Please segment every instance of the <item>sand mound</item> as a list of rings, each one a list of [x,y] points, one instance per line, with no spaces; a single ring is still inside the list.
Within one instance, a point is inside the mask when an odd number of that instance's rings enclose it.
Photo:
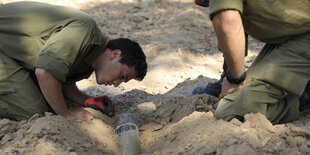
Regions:
[[[245,116],[245,122],[241,122],[235,119],[230,122],[215,119],[212,112],[218,102],[218,98],[206,95],[191,95],[192,89],[198,85],[204,85],[209,82],[213,82],[220,77],[223,61],[222,54],[218,52],[215,35],[208,17],[208,9],[194,6],[192,0],[79,0],[63,1],[53,0],[49,1],[39,0],[44,2],[74,7],[85,11],[97,20],[99,27],[113,38],[122,37],[128,37],[139,42],[146,54],[149,67],[149,71],[144,81],[140,82],[131,81],[116,88],[101,86],[97,86],[93,76],[78,83],[79,88],[92,96],[109,95],[116,104],[117,114],[121,113],[130,112],[135,114],[139,123],[141,147],[143,154],[274,154],[310,154],[310,118],[309,111],[303,112],[299,119],[291,124],[273,125],[261,114],[249,114]],[[115,123],[115,118],[110,118],[93,109],[87,109],[96,117],[92,122],[86,122],[67,119],[47,113],[43,116],[36,115],[26,121],[17,122],[5,119],[0,119],[0,154],[116,154],[120,154],[119,137],[114,133]],[[247,68],[253,61],[262,44],[250,38],[249,53],[246,59]],[[15,0],[2,0],[3,4]]]

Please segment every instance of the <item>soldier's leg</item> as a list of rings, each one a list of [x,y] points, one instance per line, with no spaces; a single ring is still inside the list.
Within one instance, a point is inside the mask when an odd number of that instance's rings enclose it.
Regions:
[[[221,100],[215,112],[215,117],[218,119],[222,119],[228,121],[234,118],[236,118],[242,121],[245,114],[252,113],[260,113],[266,116],[273,124],[290,122],[294,120],[298,117],[299,113],[298,108],[294,108],[294,103],[298,102],[298,97],[293,95],[293,97],[280,88],[278,88],[266,82],[251,78],[252,79],[247,79],[245,84],[241,89],[234,93],[226,96]]]
[[[262,50],[253,63],[248,72],[248,76],[243,87],[238,91],[232,94],[225,96],[220,102],[215,113],[215,117],[220,119],[229,120],[236,118],[242,119],[245,114],[250,113],[262,113],[273,123],[283,123],[295,120],[299,114],[299,98],[303,92],[306,85],[310,78],[310,47],[309,43],[310,39],[310,32],[293,38],[279,45],[266,45]]]
[[[28,71],[13,60],[4,55],[5,54],[0,53],[0,67],[1,73],[0,84],[0,88],[2,92],[0,90],[0,118],[7,118],[16,120],[20,120],[27,119],[37,113],[41,114],[49,110],[49,108],[43,96],[40,91],[40,90],[31,77]]]

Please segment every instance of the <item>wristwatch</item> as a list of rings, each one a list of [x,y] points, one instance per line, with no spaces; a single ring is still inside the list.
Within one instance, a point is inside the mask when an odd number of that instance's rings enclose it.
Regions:
[[[237,78],[233,78],[229,70],[230,69],[227,69],[227,73],[226,78],[227,76],[227,81],[232,84],[236,84],[237,85],[241,83],[245,80],[246,76],[246,72],[245,72],[240,76],[242,77]]]

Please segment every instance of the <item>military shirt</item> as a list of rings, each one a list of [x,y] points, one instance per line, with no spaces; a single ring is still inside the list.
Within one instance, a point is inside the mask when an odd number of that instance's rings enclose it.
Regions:
[[[245,31],[254,38],[266,43],[281,43],[296,35],[303,34],[310,31],[310,0],[210,0],[210,18],[212,19],[214,14],[222,10],[232,9],[240,12],[242,18]]]
[[[17,62],[29,71],[33,71],[37,67],[45,69],[62,82],[74,82],[89,77],[93,71],[91,64],[104,50],[109,41],[109,37],[102,33],[93,19],[86,14],[76,9],[36,2],[14,2],[0,5],[0,51]]]

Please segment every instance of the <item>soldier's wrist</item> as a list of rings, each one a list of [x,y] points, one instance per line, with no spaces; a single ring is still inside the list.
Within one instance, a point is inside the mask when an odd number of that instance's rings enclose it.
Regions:
[[[229,83],[239,85],[240,84],[245,80],[246,76],[246,72],[243,73],[240,77],[236,78],[233,77],[230,72],[228,68],[227,71],[227,76],[226,74],[227,80]]]

